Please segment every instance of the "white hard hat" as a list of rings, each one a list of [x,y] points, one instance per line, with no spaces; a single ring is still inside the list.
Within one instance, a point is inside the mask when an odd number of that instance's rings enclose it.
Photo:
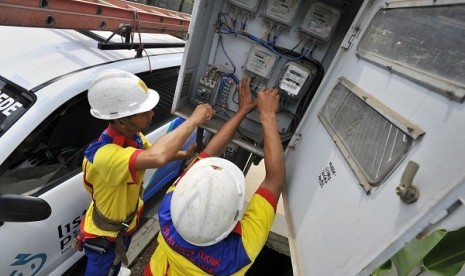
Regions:
[[[214,244],[225,238],[233,229],[240,219],[244,205],[245,189],[245,179],[241,170],[234,164],[228,160],[216,157],[208,157],[200,160],[193,165],[179,181],[173,193],[171,204],[171,215],[174,226],[183,239],[194,245],[202,246],[206,246]]]
[[[111,120],[149,111],[155,107],[159,100],[159,95],[156,91],[149,89],[141,79],[133,74],[122,70],[114,69],[110,69],[102,72],[92,82],[88,90],[88,98],[91,108],[90,112],[95,117],[100,119]]]

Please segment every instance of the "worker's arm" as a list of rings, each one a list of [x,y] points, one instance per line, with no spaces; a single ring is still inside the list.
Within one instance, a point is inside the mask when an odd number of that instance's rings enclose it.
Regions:
[[[158,168],[170,161],[183,157],[183,152],[179,152],[185,142],[194,129],[207,120],[209,120],[213,114],[213,110],[211,106],[207,104],[201,104],[203,105],[198,105],[190,117],[183,122],[180,126],[163,136],[153,143],[151,147],[143,151],[137,155],[135,162],[136,169]]]
[[[282,191],[285,179],[285,167],[283,149],[276,121],[276,113],[279,103],[279,96],[277,90],[269,88],[270,89],[262,89],[258,95],[258,107],[264,132],[264,159],[266,176],[260,187],[265,188],[271,192],[276,198],[278,200]]]
[[[179,160],[182,159],[186,159],[191,158],[195,156],[197,147],[198,147],[197,143],[192,143],[187,150],[183,151],[178,151],[175,155],[171,161]]]
[[[239,104],[239,108],[237,112],[222,126],[209,142],[204,150],[207,153],[211,156],[219,156],[226,148],[230,144],[235,133],[240,124],[247,114],[251,111],[256,107],[256,103],[253,98],[250,89],[250,78],[246,77],[242,78],[238,86]]]

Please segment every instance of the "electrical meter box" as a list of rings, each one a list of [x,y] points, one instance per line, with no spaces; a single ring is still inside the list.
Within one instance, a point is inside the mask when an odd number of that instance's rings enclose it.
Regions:
[[[266,80],[270,78],[273,68],[277,59],[277,55],[270,50],[263,46],[256,44],[250,51],[250,52],[245,65],[245,69],[247,73],[252,76],[256,76],[262,78]]]
[[[282,96],[286,96],[295,99],[300,99],[304,95],[308,88],[313,78],[316,73],[316,71],[311,68],[305,67],[304,63],[297,63],[293,61],[289,61],[284,67],[281,74],[278,78],[278,82],[277,87]]]
[[[305,18],[302,26],[302,30],[306,33],[319,39],[324,41],[328,41],[333,33],[334,30],[339,21],[341,14],[340,10],[320,2],[314,2],[311,6]]]
[[[235,0],[226,1],[201,1],[195,6],[189,31],[184,58],[179,77],[172,112],[185,119],[191,115],[197,104],[208,103],[212,105],[216,114],[213,119],[205,122],[202,128],[214,134],[238,109],[238,94],[237,87],[240,80],[246,76],[251,77],[251,90],[254,96],[264,87],[276,87],[280,94],[280,103],[277,118],[278,127],[284,146],[289,142],[310,103],[321,80],[325,69],[322,63],[328,52],[335,51],[327,45],[323,44],[303,29],[307,15],[306,13],[312,6],[312,2],[290,0],[286,1],[266,0],[257,1]],[[242,123],[233,142],[242,148],[259,156],[263,156],[263,132],[258,111],[252,111]]]
[[[266,18],[283,24],[290,27],[293,23],[298,11],[301,0],[284,0],[286,1],[278,0],[269,0],[265,12],[265,16]]]
[[[257,12],[258,7],[260,2],[260,0],[229,0],[230,4],[237,6],[239,8],[240,8],[253,12]]]

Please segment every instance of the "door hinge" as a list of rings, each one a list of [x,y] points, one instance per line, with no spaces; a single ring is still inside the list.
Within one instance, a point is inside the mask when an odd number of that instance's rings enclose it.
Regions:
[[[355,38],[358,37],[359,31],[360,33],[360,28],[358,27],[356,27],[352,29],[352,33],[348,40],[341,43],[341,47],[346,50],[347,50],[351,47],[353,43]]]

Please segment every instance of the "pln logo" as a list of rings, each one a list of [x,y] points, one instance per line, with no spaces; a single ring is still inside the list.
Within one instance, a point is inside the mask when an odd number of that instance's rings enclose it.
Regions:
[[[18,254],[15,259],[17,260],[9,266],[14,269],[10,274],[10,276],[26,276],[28,275],[33,276],[37,274],[46,262],[47,258],[46,254],[42,253],[36,255],[26,254]]]

